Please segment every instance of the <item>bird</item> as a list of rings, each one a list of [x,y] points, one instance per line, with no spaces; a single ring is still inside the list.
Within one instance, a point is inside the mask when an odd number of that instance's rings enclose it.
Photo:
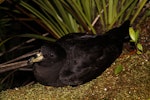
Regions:
[[[108,68],[111,66],[111,65],[120,55],[122,53],[123,45],[125,42],[129,42],[130,38],[129,33],[130,22],[131,21],[127,20],[119,27],[114,28],[110,30],[103,34],[99,34],[93,35],[95,34],[77,33],[72,33],[68,34],[57,40],[57,41],[52,43],[48,43],[42,46],[41,47],[41,51],[36,55],[38,56],[31,59],[30,58],[30,63],[34,64],[33,65],[33,72],[35,77],[38,82],[44,85],[49,86],[59,87],[68,86],[76,86],[81,85],[90,81],[97,78],[100,75]]]

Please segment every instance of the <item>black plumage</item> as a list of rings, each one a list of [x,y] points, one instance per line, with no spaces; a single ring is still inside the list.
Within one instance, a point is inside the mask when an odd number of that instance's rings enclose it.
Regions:
[[[123,43],[127,41],[129,41],[129,25],[130,23],[131,22],[127,21],[119,27],[117,28],[112,29],[104,34],[105,35],[96,35],[79,33],[75,33],[69,34],[65,36],[53,43],[48,44],[41,47],[41,54],[38,55],[38,57],[30,60],[32,61],[29,62],[35,62],[34,67],[34,74],[37,81],[41,83],[41,84],[55,86],[65,86],[67,85],[76,86],[84,83],[90,81],[98,76],[109,67],[122,52]],[[36,60],[39,58],[41,59]]]

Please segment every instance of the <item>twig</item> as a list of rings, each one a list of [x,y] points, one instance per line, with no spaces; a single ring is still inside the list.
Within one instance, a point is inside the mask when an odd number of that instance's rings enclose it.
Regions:
[[[10,63],[23,59],[34,55],[38,53],[39,49],[36,50],[31,52],[23,55],[14,59],[8,61],[1,64],[0,65],[0,66],[6,64]]]
[[[1,64],[0,67],[0,73],[1,73],[15,69],[16,69],[27,66],[28,64],[28,60],[23,60],[25,61],[21,61],[8,64]]]
[[[15,70],[11,72],[6,75],[0,82],[0,84],[3,84],[6,79],[7,81],[8,77],[10,77],[15,71]]]
[[[101,15],[97,15],[97,16],[92,23],[92,26],[94,26],[98,20],[100,16]]]
[[[5,55],[3,54],[11,52],[19,48],[24,45],[32,42],[36,40],[37,39],[31,38],[33,39],[30,39],[16,46],[12,48],[8,51],[6,52],[0,53],[0,56]],[[46,36],[50,33],[46,33],[41,36]]]

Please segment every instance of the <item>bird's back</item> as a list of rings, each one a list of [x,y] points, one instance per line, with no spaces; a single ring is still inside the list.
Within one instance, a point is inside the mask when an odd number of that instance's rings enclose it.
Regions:
[[[126,21],[125,23],[118,28],[115,28],[107,32],[103,35],[85,35],[74,38],[71,40],[70,38],[70,42],[65,45],[64,45],[62,41],[60,44],[62,43],[64,48],[68,52],[66,62],[62,68],[61,72],[60,73],[60,79],[64,84],[71,85],[75,85],[82,84],[91,80],[97,77],[98,76],[115,61],[116,58],[118,58],[122,51],[122,48],[125,37],[128,37],[129,31],[128,33],[129,25],[129,21]]]
[[[124,22],[120,27],[114,28],[105,33],[104,36],[106,36],[106,38],[113,39],[117,41],[125,42],[126,40],[128,42],[130,38],[129,33],[129,31],[130,21],[128,20]]]

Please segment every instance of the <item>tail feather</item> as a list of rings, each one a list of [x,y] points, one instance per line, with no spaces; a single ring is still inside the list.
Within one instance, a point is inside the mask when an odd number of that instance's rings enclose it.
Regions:
[[[105,36],[110,38],[111,39],[117,39],[118,40],[119,39],[123,41],[128,41],[130,38],[129,33],[130,21],[128,20],[124,22],[120,27],[114,28],[110,30],[107,32],[106,32]]]
[[[130,25],[130,21],[128,20],[126,20],[120,27],[120,28],[124,28],[127,27],[127,29]]]
[[[122,34],[124,41],[129,41],[130,39],[129,32],[130,22],[131,21],[127,20],[120,26],[120,30],[124,33]],[[120,34],[121,34],[121,33],[120,32]]]

